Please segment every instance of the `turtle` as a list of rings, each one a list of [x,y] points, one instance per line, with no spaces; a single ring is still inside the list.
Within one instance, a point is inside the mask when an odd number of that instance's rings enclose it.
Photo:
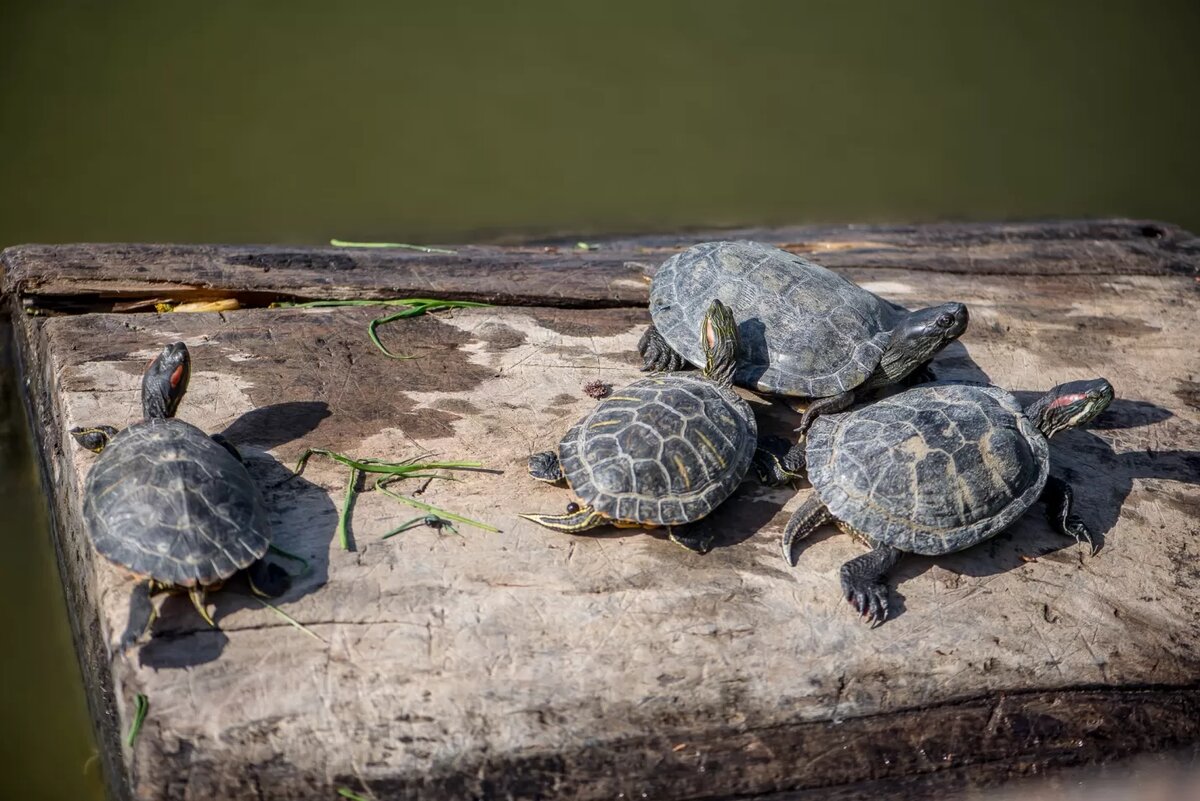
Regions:
[[[814,491],[787,522],[782,539],[784,558],[795,566],[795,544],[825,523],[832,522],[873,550],[842,565],[839,578],[845,599],[874,626],[886,619],[888,610],[886,575],[904,553],[934,556],[964,550],[1001,532],[1041,498],[1045,501],[1047,518],[1056,531],[1096,550],[1093,535],[1082,519],[1073,512],[1073,490],[1068,482],[1050,474],[1049,439],[1062,430],[1088,423],[1112,403],[1114,391],[1108,380],[1100,378],[1060,384],[1022,407],[1008,391],[987,384],[938,382],[915,387],[852,411],[819,417],[808,433],[805,446],[808,476]]]
[[[737,322],[741,345],[733,381],[741,386],[771,395],[812,399],[797,430],[803,434],[818,415],[844,410],[865,394],[913,376],[932,381],[926,362],[966,330],[969,315],[965,304],[952,302],[909,312],[813,262],[774,247],[751,241],[720,241],[697,244],[667,259],[653,276],[650,294],[651,323],[638,343],[645,371],[682,370],[687,364],[702,365],[704,355],[693,335],[704,312],[704,299],[714,296],[730,307]]]
[[[706,357],[703,373],[668,373],[644,378],[612,393],[569,429],[555,451],[538,452],[529,458],[529,472],[533,478],[555,484],[565,479],[582,503],[570,503],[566,514],[522,514],[524,518],[556,530],[574,534],[605,524],[644,528],[667,527],[669,539],[701,555],[709,550],[714,535],[686,526],[706,516],[736,490],[754,464],[764,481],[774,472],[762,466],[778,462],[781,448],[774,438],[764,438],[760,448],[756,421],[749,404],[732,389],[738,333],[731,311],[719,300],[713,300],[697,328]]]
[[[85,481],[83,510],[87,531],[98,554],[143,579],[133,597],[129,628],[122,640],[126,645],[148,629],[157,613],[150,598],[161,593],[186,592],[201,617],[211,626],[215,624],[205,607],[205,591],[216,589],[238,571],[246,569],[252,591],[270,597],[285,592],[287,582],[281,568],[264,560],[272,538],[264,502],[235,447],[219,435],[212,436],[174,416],[190,379],[191,359],[185,342],[167,344],[147,368],[142,379],[143,420],[118,432],[111,426],[78,427],[69,431],[80,445],[99,454]]]

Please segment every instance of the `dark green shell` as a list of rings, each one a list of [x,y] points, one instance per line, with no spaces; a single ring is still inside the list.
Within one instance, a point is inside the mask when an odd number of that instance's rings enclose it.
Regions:
[[[174,585],[189,587],[217,583],[249,565],[266,554],[270,540],[268,519],[259,493],[243,464],[201,430],[178,419],[151,419],[134,425],[119,433],[103,450],[89,472],[85,487],[84,518],[98,553],[140,575]]]
[[[567,432],[559,446],[560,461],[567,480],[580,499],[611,519],[649,525],[678,525],[703,518],[736,489],[747,473],[757,445],[756,421],[748,404],[734,393],[695,375],[671,374],[643,379],[614,392]]]
[[[781,250],[754,242],[730,241],[699,244],[668,259],[653,276],[650,309],[655,326],[669,346],[695,366],[704,366],[704,357],[699,331],[708,306],[714,297],[726,304],[736,318],[740,342],[735,383],[767,393],[814,398],[830,397],[862,384],[874,371],[889,340],[891,330],[907,312],[821,266]]]
[[[1049,466],[1048,442],[1009,393],[992,386],[944,383],[914,388],[852,411],[819,417],[807,434],[806,457],[810,482],[833,516],[869,538],[911,553],[934,555],[968,548],[1008,527],[1037,500],[1046,484]]]

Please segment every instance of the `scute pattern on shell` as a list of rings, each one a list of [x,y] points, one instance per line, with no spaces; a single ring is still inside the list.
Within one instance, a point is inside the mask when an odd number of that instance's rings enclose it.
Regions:
[[[705,362],[698,334],[708,305],[714,297],[727,304],[737,320],[740,343],[735,383],[772,394],[817,398],[828,397],[862,384],[876,368],[894,327],[905,311],[825,268],[790,253],[754,242],[705,242],[673,256],[658,269],[652,282],[650,309],[655,326],[670,346],[695,366]]]
[[[1047,440],[1022,411],[1014,397],[999,388],[981,385],[940,383],[921,386],[849,412],[820,417],[808,433],[806,451],[810,481],[834,517],[870,538],[909,552],[931,556],[968,548],[1007,527],[1039,498],[1048,476],[1049,453]]]
[[[734,393],[701,378],[685,374],[666,374],[643,379],[616,391],[568,431],[559,444],[559,456],[566,479],[581,500],[613,519],[655,525],[677,525],[703,518],[734,491],[747,473],[757,445],[757,425],[748,404]]]
[[[84,514],[92,540],[101,555],[141,576],[181,586],[211,585],[247,567],[266,553],[270,542],[269,523],[260,495],[244,465],[201,430],[178,419],[152,419],[133,425],[118,434],[100,454],[88,475],[85,488]]]

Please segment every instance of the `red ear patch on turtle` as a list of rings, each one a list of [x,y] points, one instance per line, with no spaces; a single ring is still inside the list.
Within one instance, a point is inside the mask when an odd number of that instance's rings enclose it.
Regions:
[[[1052,401],[1048,408],[1053,409],[1060,408],[1072,404],[1085,398],[1085,395],[1081,393],[1075,393],[1067,395],[1061,396]]]
[[[174,389],[178,388],[179,383],[183,376],[184,372],[184,367],[181,363],[173,372],[170,378],[170,384],[173,390]]]
[[[706,319],[705,322],[705,331],[704,331],[706,340],[710,348],[715,347],[717,339],[715,329],[711,320]]]

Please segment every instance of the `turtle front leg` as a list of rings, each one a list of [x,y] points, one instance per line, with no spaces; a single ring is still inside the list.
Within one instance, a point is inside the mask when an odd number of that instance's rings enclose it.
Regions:
[[[610,523],[609,519],[589,506],[582,506],[571,510],[562,515],[532,514],[520,514],[519,516],[549,528],[566,533],[574,534]]]
[[[550,451],[536,453],[529,457],[528,464],[528,473],[535,479],[549,483],[556,483],[564,479],[564,474],[557,453]]]
[[[855,400],[855,390],[848,390],[836,395],[825,398],[818,399],[808,406],[801,419],[800,425],[795,429],[803,437],[818,415],[839,412],[849,407]]]
[[[683,370],[687,365],[686,360],[669,346],[652,323],[639,340],[638,349],[643,358],[643,364],[640,371],[670,372]]]
[[[892,546],[881,544],[868,553],[846,562],[840,569],[840,579],[844,597],[873,626],[883,622],[888,617],[888,588],[885,582],[886,575],[898,561],[902,552]]]
[[[1064,480],[1050,475],[1041,496],[1045,503],[1047,520],[1061,534],[1072,537],[1077,543],[1086,543],[1093,555],[1097,552],[1098,547],[1091,532],[1080,517],[1072,513],[1073,499],[1073,488]]]
[[[809,497],[791,517],[785,527],[782,538],[782,546],[784,558],[790,566],[795,566],[796,560],[794,551],[796,542],[802,540],[822,525],[835,520],[815,491]]]

